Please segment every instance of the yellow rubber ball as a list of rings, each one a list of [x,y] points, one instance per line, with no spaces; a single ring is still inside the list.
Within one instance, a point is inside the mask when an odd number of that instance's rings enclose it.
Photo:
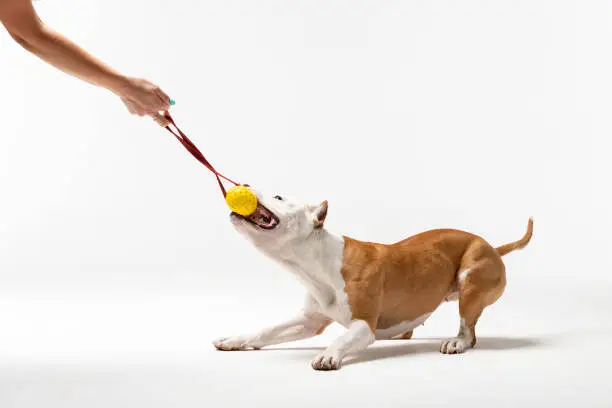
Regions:
[[[226,196],[226,201],[231,211],[232,211],[243,216],[248,216],[254,213],[257,207],[258,203],[257,197],[251,190],[244,186],[235,186],[228,190]]]

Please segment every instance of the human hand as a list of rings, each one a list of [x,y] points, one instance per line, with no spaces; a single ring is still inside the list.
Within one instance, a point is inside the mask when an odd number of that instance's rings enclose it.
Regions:
[[[167,126],[168,122],[164,115],[159,113],[168,110],[171,104],[171,100],[168,95],[163,92],[159,87],[144,79],[136,78],[127,78],[124,86],[117,92],[128,109],[130,113],[140,116],[150,116],[161,126]]]
[[[151,115],[153,119],[159,126],[164,127],[168,126],[170,123],[168,119],[166,118],[165,113],[167,113],[167,111],[166,111],[162,113],[158,113]]]

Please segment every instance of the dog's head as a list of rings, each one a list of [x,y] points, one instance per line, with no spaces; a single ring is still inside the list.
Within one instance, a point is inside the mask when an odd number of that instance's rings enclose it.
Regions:
[[[296,241],[305,239],[316,230],[322,228],[327,214],[328,204],[326,200],[317,205],[303,205],[296,200],[285,196],[264,193],[250,186],[249,187],[258,198],[258,206],[256,210],[251,216],[245,217],[231,212],[231,221],[237,231],[246,237],[257,247],[264,250],[274,250]]]

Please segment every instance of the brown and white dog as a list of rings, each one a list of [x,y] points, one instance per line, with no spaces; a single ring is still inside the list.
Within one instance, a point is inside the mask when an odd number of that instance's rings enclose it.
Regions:
[[[442,342],[440,351],[445,354],[462,353],[476,344],[475,326],[484,308],[494,303],[502,294],[506,284],[505,267],[501,257],[528,244],[532,236],[533,222],[530,217],[526,234],[518,241],[495,248],[480,237],[470,233],[452,229],[440,229],[423,232],[391,245],[364,242],[330,233],[323,226],[328,210],[327,201],[315,206],[309,206],[278,196],[269,196],[251,188],[258,198],[259,206],[253,215],[245,217],[232,213],[231,220],[236,229],[266,255],[285,266],[302,282],[308,291],[303,309],[292,319],[256,333],[218,339],[213,344],[219,350],[247,350],[317,336],[334,320],[348,330],[311,362],[315,370],[334,370],[339,368],[345,355],[365,349],[377,339],[410,339],[414,328],[422,324],[443,301],[459,300],[460,327],[457,336]]]

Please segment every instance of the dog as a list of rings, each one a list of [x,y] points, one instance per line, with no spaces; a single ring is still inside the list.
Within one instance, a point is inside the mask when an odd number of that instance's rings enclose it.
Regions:
[[[496,248],[477,235],[454,229],[438,229],[426,231],[390,245],[362,241],[330,233],[324,226],[328,211],[328,201],[315,205],[304,205],[293,199],[265,194],[249,186],[258,198],[256,213],[246,217],[231,212],[230,219],[235,229],[268,257],[284,266],[302,282],[308,292],[302,310],[290,320],[264,329],[257,333],[217,339],[213,343],[218,350],[249,350],[312,337],[321,334],[333,321],[341,324],[347,330],[311,362],[314,370],[338,370],[345,356],[363,351],[377,339],[410,339],[415,328],[421,325],[444,302],[459,301],[460,322],[457,336],[442,342],[440,352],[446,354],[462,353],[476,345],[475,326],[484,309],[498,300],[506,287],[505,266],[501,257],[530,243],[533,231],[533,218],[529,218],[527,232],[520,240]]]

